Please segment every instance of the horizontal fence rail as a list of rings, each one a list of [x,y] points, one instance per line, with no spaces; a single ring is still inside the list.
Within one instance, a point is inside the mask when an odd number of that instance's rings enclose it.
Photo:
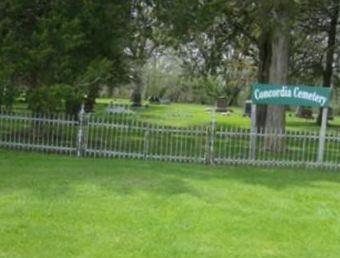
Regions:
[[[72,155],[94,157],[110,157],[195,163],[230,165],[242,164],[247,165],[290,167],[319,167],[331,169],[340,169],[340,134],[336,131],[329,132],[326,136],[321,161],[320,158],[320,135],[318,130],[298,131],[289,130],[283,131],[265,131],[261,130],[254,132],[248,129],[231,127],[222,127],[213,122],[209,125],[186,127],[187,128],[152,124],[139,121],[130,113],[124,114],[115,113],[102,116],[81,112],[78,116],[7,113],[0,114],[0,147],[5,148],[67,154]]]

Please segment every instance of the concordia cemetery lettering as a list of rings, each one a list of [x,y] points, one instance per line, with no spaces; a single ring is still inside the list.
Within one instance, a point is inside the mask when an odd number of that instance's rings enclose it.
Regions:
[[[299,86],[273,85],[258,84],[254,84],[252,92],[252,100],[253,104],[283,105],[307,106],[312,107],[328,107],[330,104],[331,92],[330,88],[319,87]]]

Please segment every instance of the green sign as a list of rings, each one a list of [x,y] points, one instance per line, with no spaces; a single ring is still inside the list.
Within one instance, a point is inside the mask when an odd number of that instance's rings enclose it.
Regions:
[[[280,105],[304,106],[311,107],[329,107],[330,103],[331,95],[331,89],[324,87],[295,86],[282,85],[264,84],[254,84],[252,87],[252,102],[255,104]]]

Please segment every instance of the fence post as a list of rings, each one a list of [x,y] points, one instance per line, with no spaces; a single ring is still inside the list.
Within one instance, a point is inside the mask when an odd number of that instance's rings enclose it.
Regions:
[[[148,125],[144,125],[143,128],[145,129],[144,138],[144,143],[143,154],[143,158],[146,160],[148,158],[149,146],[149,139],[150,129],[150,125],[146,124]]]
[[[206,154],[206,163],[209,164],[214,164],[214,147],[216,132],[216,121],[215,112],[213,111],[212,117],[212,121],[211,126],[208,130],[208,138]]]
[[[317,162],[319,166],[322,165],[324,157],[325,144],[326,138],[326,133],[328,118],[328,109],[327,107],[322,109],[322,122],[320,131],[319,144],[318,158]]]
[[[85,132],[86,118],[86,114],[84,108],[84,104],[83,106],[82,104],[81,109],[78,115],[78,120],[79,118],[78,124],[77,143],[77,157],[81,157],[84,156],[86,147],[85,144],[85,136],[84,138]]]
[[[251,127],[250,148],[249,155],[250,159],[254,161],[256,158],[256,154],[257,136],[256,119],[256,110],[257,108],[255,104],[252,104],[251,107]]]

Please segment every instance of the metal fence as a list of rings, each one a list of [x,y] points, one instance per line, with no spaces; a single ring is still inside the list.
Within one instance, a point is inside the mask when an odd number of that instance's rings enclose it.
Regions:
[[[145,123],[137,120],[130,116],[119,115],[109,115],[103,116],[81,113],[77,117],[58,115],[39,115],[11,113],[1,113],[0,118],[0,146],[4,148],[59,153],[81,156],[100,157],[111,157],[198,163],[215,164],[238,164],[268,166],[315,167],[334,169],[340,168],[340,133],[335,131],[329,132],[324,139],[325,145],[320,155],[320,139],[319,132],[315,130],[302,131],[266,132],[252,132],[248,129],[231,127],[222,127],[213,122],[209,125],[195,126],[187,128]]]

